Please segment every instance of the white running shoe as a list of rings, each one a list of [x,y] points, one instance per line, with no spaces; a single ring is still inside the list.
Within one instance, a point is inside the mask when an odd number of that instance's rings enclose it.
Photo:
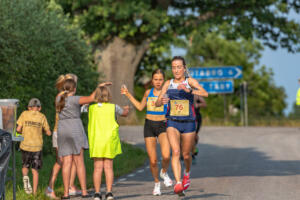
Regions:
[[[160,196],[161,195],[160,186],[160,182],[157,183],[156,182],[153,190],[153,195],[156,196]]]
[[[169,177],[167,172],[163,173],[162,168],[160,172],[160,176],[164,181],[164,185],[167,187],[169,187],[173,185],[173,182],[170,177]]]
[[[23,180],[24,190],[26,194],[32,194],[32,186],[31,188],[30,180],[28,176],[23,176]]]

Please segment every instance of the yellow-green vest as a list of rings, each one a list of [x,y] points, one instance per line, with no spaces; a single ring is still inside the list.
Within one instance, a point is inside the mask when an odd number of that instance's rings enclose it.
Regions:
[[[300,106],[300,89],[299,87],[297,94],[296,101],[296,105],[299,106]]]
[[[115,105],[108,103],[100,103],[94,104],[89,106],[89,114],[88,133],[89,145],[90,157],[92,158],[96,157],[97,158],[108,158],[113,159],[117,155],[122,153],[120,140],[118,130],[119,132],[119,126],[116,121],[115,114]]]

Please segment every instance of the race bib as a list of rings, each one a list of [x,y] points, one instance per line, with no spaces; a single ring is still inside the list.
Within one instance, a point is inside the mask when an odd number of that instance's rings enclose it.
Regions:
[[[164,111],[164,107],[163,105],[159,107],[156,107],[155,104],[156,100],[157,102],[157,97],[148,97],[147,106],[147,111],[162,112]]]
[[[171,100],[170,103],[171,108],[170,112],[170,116],[189,116],[189,100]]]

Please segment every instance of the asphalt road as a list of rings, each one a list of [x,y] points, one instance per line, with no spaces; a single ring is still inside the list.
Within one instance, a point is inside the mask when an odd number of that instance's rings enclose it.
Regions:
[[[300,128],[272,128],[252,127],[248,128],[236,127],[204,127],[200,134],[199,153],[197,157],[197,163],[192,167],[191,182],[191,186],[188,190],[184,199],[215,200],[295,200],[300,199]],[[154,183],[149,169],[147,165],[125,176],[119,178],[115,180],[115,185],[113,189],[116,199],[129,200],[133,199],[140,200],[167,200],[178,199],[177,195],[173,195],[173,188],[166,188],[162,185],[162,196],[152,196],[152,192]],[[120,128],[120,135],[121,139],[144,148],[143,131],[143,127],[139,126],[124,126]],[[170,165],[169,175],[173,178]]]

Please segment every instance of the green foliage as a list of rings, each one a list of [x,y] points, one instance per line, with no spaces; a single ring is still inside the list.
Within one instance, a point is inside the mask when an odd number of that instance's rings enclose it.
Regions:
[[[265,66],[263,66],[259,69],[255,71],[254,66],[258,64],[258,61],[262,47],[260,43],[256,41],[242,39],[236,40],[226,40],[219,34],[215,33],[211,33],[205,36],[200,33],[195,33],[186,57],[189,64],[189,66],[226,66],[239,65],[243,67],[243,78],[240,80],[235,80],[235,93],[226,95],[227,105],[232,105],[235,107],[240,108],[240,93],[239,86],[242,81],[246,81],[248,84],[248,110],[250,119],[259,116],[283,116],[283,111],[286,106],[286,104],[284,100],[286,96],[284,89],[276,86],[273,80],[273,73],[271,70],[267,70]],[[207,100],[208,107],[202,110],[204,114],[211,118],[222,118],[224,115],[224,110],[223,95],[210,95]]]
[[[211,55],[212,59],[205,57],[205,65],[211,65],[231,63],[237,63],[245,67],[246,80],[250,80],[250,76],[263,76],[272,73],[267,71],[253,72],[253,67],[247,67],[251,62],[251,65],[257,64],[261,45],[256,42],[251,45],[253,38],[259,39],[266,45],[274,49],[280,46],[292,52],[300,51],[300,23],[288,18],[288,14],[292,11],[299,13],[300,9],[299,1],[293,0],[294,1],[271,0],[266,1],[256,0],[247,0],[243,1],[239,0],[224,1],[216,0],[174,0],[170,1],[148,0],[104,0],[100,1],[88,0],[81,1],[71,0],[57,0],[67,14],[68,13],[73,18],[75,23],[80,25],[92,43],[96,48],[100,47],[105,49],[105,45],[115,37],[121,38],[138,46],[140,44],[145,41],[151,41],[150,47],[141,60],[136,75],[136,80],[143,76],[150,76],[151,72],[157,68],[168,69],[170,58],[170,52],[171,44],[183,47],[182,41],[186,39],[188,41],[193,40],[194,32],[201,33],[201,37],[210,37],[209,33],[222,33],[223,40],[211,41],[208,49],[203,48],[199,54],[210,54],[214,52],[218,49],[218,45],[223,45],[224,50],[220,51],[218,55]],[[271,100],[271,96],[265,96],[263,89],[254,92],[271,101],[272,105],[268,112],[277,115],[281,115],[281,110],[284,104]],[[226,39],[240,41],[244,37],[241,48],[234,43],[227,43]],[[267,86],[268,87],[277,89],[270,79]],[[250,91],[254,90],[250,85]]]
[[[42,103],[42,112],[46,114],[49,122],[53,125],[55,111],[54,106],[54,100],[57,92],[55,88],[55,82],[60,74],[71,73],[77,74],[79,79],[77,92],[78,94],[87,95],[92,92],[96,85],[98,75],[88,55],[90,51],[89,47],[82,38],[82,32],[75,26],[70,24],[68,18],[65,17],[60,7],[52,1],[48,3],[38,0],[0,0],[0,79],[1,91],[0,98],[15,98],[20,100],[19,113],[25,109],[30,98],[35,97],[39,98]],[[51,150],[49,139],[45,143],[50,146],[46,150]]]
[[[289,118],[292,119],[298,119],[299,121],[300,117],[300,106],[297,106],[295,102],[293,105],[293,109],[292,110],[289,114]]]
[[[156,34],[164,26],[168,23],[169,17],[166,12],[159,8],[153,9],[151,1],[147,0],[146,1],[134,0],[117,1],[113,0],[104,0],[96,2],[91,0],[80,1],[60,0],[56,1],[61,4],[65,10],[67,12],[74,16],[75,21],[79,23],[85,32],[91,39],[95,43],[101,43],[106,42],[115,37],[119,37],[130,41],[133,43],[138,43],[144,41],[145,38],[150,38]]]
[[[140,43],[147,39],[155,40],[160,38],[169,41],[175,36],[182,35],[188,35],[195,30],[204,32],[218,30],[218,27],[224,23],[229,25],[224,35],[226,38],[233,39],[242,37],[249,39],[256,37],[264,41],[264,43],[272,48],[276,48],[278,44],[290,51],[299,51],[300,25],[295,21],[287,18],[287,14],[292,10],[299,13],[300,9],[299,1],[292,1],[270,0],[266,1],[254,0],[241,1],[239,0],[226,1],[212,0],[178,0],[168,1],[146,0],[104,0],[100,1],[88,0],[81,1],[71,0],[57,0],[62,6],[66,12],[73,16],[76,22],[79,23],[88,36],[97,44],[102,44],[115,37],[123,38],[133,43]]]

